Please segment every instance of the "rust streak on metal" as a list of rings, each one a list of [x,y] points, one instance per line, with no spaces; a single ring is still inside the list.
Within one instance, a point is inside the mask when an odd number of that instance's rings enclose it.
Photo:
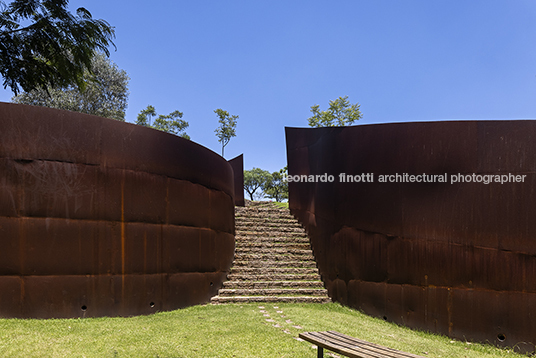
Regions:
[[[123,171],[121,181],[121,219],[120,223],[121,227],[121,297],[123,301],[125,297],[125,174]]]
[[[447,289],[448,294],[447,299],[447,303],[448,323],[448,332],[449,336],[452,336],[453,323],[452,316],[452,292],[450,288]]]

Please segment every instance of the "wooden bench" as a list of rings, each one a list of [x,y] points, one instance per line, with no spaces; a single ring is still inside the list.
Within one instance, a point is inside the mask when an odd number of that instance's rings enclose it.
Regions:
[[[335,331],[328,331],[324,332],[308,332],[300,333],[299,337],[318,346],[318,358],[322,358],[324,348],[345,356],[353,358],[424,358],[424,357],[392,349],[351,337]]]

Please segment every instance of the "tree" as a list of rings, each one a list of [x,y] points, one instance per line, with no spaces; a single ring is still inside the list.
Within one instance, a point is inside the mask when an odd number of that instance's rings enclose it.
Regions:
[[[186,139],[190,139],[190,137],[185,131],[189,126],[188,122],[181,119],[183,117],[183,113],[177,110],[167,115],[160,115],[152,122],[151,118],[157,116],[154,106],[148,105],[146,109],[142,111],[138,114],[136,124],[178,135]]]
[[[320,127],[343,126],[349,125],[363,117],[360,111],[360,105],[357,103],[352,105],[348,100],[348,96],[340,97],[338,99],[329,101],[329,109],[325,111],[319,111],[319,105],[311,106],[312,117],[308,118],[309,126],[314,127]]]
[[[237,119],[240,117],[237,115],[230,116],[228,112],[221,109],[217,109],[214,111],[220,119],[219,120],[220,125],[215,131],[217,137],[219,142],[222,143],[222,158],[224,155],[224,149],[226,145],[227,145],[231,138],[236,136],[236,130]]]
[[[254,201],[254,195],[259,188],[262,192],[263,191],[267,183],[271,180],[271,176],[269,172],[265,170],[258,168],[253,168],[252,170],[248,170],[244,171],[244,188],[250,196],[250,200]]]
[[[93,19],[91,13],[83,7],[78,8],[75,16],[67,10],[68,0],[13,0],[8,6],[4,1],[0,1],[0,74],[4,79],[3,84],[4,88],[8,87],[17,95],[21,89],[26,92],[39,88],[65,88],[71,85],[76,85],[81,89],[85,88],[84,76],[85,70],[91,70],[91,63],[96,51],[102,51],[109,57],[108,45],[113,44],[112,40],[115,36],[113,28],[104,20]]]
[[[265,196],[267,198],[273,199],[280,203],[284,199],[288,199],[288,183],[286,179],[287,174],[286,173],[287,168],[286,167],[277,172],[272,172],[270,180],[266,184],[264,188]]]
[[[128,84],[129,78],[126,72],[120,69],[102,53],[98,53],[92,60],[91,68],[92,73],[86,69],[83,76],[86,86],[82,91],[78,86],[70,85],[64,88],[53,88],[49,86],[45,89],[39,88],[29,92],[25,92],[13,97],[12,101],[16,103],[35,105],[68,110],[100,116],[124,121],[128,97]]]

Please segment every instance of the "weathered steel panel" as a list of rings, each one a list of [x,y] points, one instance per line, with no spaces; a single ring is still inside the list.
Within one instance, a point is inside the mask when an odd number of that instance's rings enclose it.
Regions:
[[[181,181],[170,178],[169,183],[168,197],[170,202],[179,202],[183,205],[170,205],[168,212],[168,221],[174,225],[201,227],[210,227],[210,215],[209,211],[210,203],[210,192],[206,190],[203,186],[186,181]]]
[[[0,238],[20,238],[13,240],[2,240],[2,247],[0,251],[0,278],[7,275],[21,275],[22,269],[20,260],[21,250],[21,234],[21,226],[18,221],[10,217],[0,217]]]
[[[228,200],[230,195],[224,192],[213,190],[209,192],[209,208],[210,228],[217,231],[221,231],[234,234],[235,233],[234,210],[234,200]],[[231,218],[221,213],[232,213]]]
[[[226,274],[221,272],[215,272],[206,274],[196,273],[187,273],[173,274],[166,278],[170,284],[164,286],[168,289],[166,293],[166,304],[169,306],[164,306],[165,309],[173,309],[182,308],[193,305],[198,304],[199,300],[209,301],[211,297],[216,296],[219,288],[217,282],[222,282],[226,279]]]
[[[19,218],[18,223],[23,227],[20,234],[20,247],[22,251],[21,264],[23,271],[19,274],[26,275],[86,275],[95,273],[95,258],[98,257],[95,251],[95,240],[99,240],[96,231],[99,223],[85,220],[68,220],[53,218]]]
[[[90,317],[144,314],[206,302],[215,294],[229,271],[234,254],[234,187],[232,166],[217,154],[191,141],[158,131],[112,120],[76,113],[46,108],[0,103],[0,270],[0,317]]]
[[[21,276],[7,276],[2,274],[0,277],[0,286],[2,290],[2,294],[0,296],[0,304],[3,308],[4,311],[2,317],[9,318],[18,318],[22,316],[22,306],[24,302],[24,286],[22,283],[23,280]]]
[[[289,175],[315,175],[313,182],[289,182],[290,209],[305,227],[309,235],[321,275],[333,299],[377,316],[402,324],[462,338],[493,342],[500,345],[515,346],[522,350],[533,349],[536,327],[526,314],[536,302],[536,246],[534,242],[536,203],[535,193],[536,183],[536,121],[459,121],[406,123],[310,129],[286,128]],[[410,182],[406,176],[423,174],[436,179]],[[507,177],[509,182],[484,184],[484,178]],[[321,180],[323,176],[332,175],[332,180]],[[479,174],[482,182],[474,182]],[[520,341],[530,343],[517,346]]]
[[[243,154],[240,155],[228,161],[233,169],[234,182],[235,206],[245,206],[244,193],[244,179],[243,174],[244,176],[243,161]]]

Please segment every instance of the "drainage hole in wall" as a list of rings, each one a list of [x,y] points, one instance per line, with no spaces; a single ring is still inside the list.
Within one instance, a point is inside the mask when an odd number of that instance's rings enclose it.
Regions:
[[[213,282],[210,282],[210,286],[212,287],[213,286]]]
[[[155,303],[154,302],[150,302],[150,304],[149,304],[151,308],[154,308],[155,307]]]
[[[85,305],[81,306],[81,310],[84,311],[88,310],[87,309],[87,307],[88,306]]]
[[[383,316],[383,320],[386,321],[387,321],[387,317],[385,316]]]
[[[499,342],[504,342],[506,338],[507,337],[503,334],[501,333],[497,335],[497,338]]]

